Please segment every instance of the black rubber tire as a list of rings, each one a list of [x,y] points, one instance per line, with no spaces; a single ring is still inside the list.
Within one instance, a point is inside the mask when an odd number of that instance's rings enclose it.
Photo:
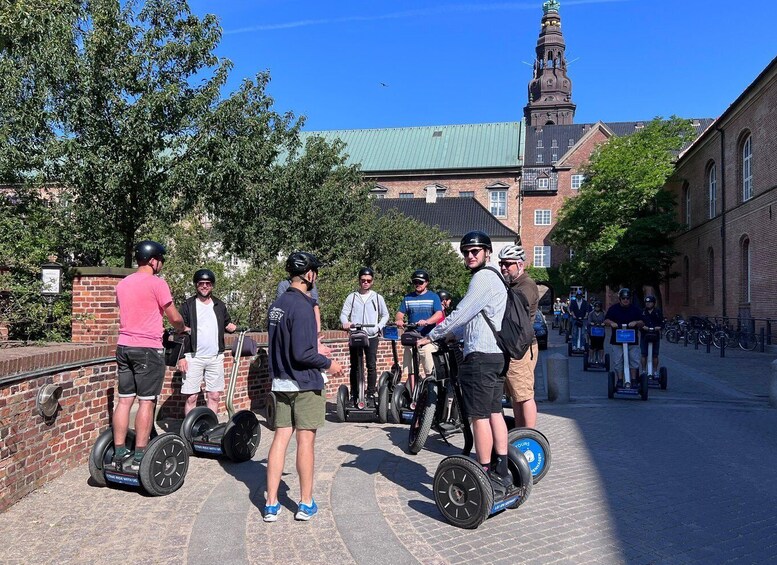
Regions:
[[[737,341],[739,348],[745,351],[755,351],[758,347],[759,343],[756,334],[748,332],[742,332],[738,337]]]
[[[605,354],[605,367],[606,371],[610,372],[610,356],[609,354]]]
[[[613,400],[615,392],[615,381],[616,379],[614,371],[608,371],[608,398]]]
[[[668,373],[666,367],[661,367],[659,370],[659,384],[661,390],[666,390],[668,383]]]
[[[675,344],[678,343],[679,339],[679,335],[676,329],[670,329],[668,330],[667,330],[664,337],[666,338],[667,342]]]
[[[208,430],[218,425],[218,417],[212,410],[204,406],[199,406],[191,410],[186,416],[181,424],[180,433],[186,443],[188,455],[193,455],[193,444],[194,438],[200,436]]]
[[[384,424],[388,422],[389,414],[390,397],[388,384],[383,384],[378,391],[378,396],[377,400],[378,404],[378,418],[380,423]]]
[[[527,501],[531,493],[533,486],[539,480],[534,480],[528,461],[522,452],[514,446],[508,444],[508,467],[513,479],[513,484],[518,490],[520,497],[515,503],[511,504],[508,508],[513,509],[517,508]]]
[[[97,485],[103,487],[107,485],[104,473],[105,466],[111,462],[114,454],[113,430],[110,427],[100,434],[94,444],[89,456],[88,465],[90,476]],[[125,441],[125,445],[128,449],[133,450],[135,442],[135,436],[134,431],[129,429]]]
[[[345,385],[340,385],[337,392],[336,407],[338,421],[342,423],[347,421],[347,416],[346,405],[349,400],[348,395],[348,387]]]
[[[649,393],[649,386],[647,374],[640,376],[639,388],[640,392],[640,396],[643,401],[647,401]]]
[[[395,386],[391,398],[391,404],[389,410],[393,421],[398,424],[402,424],[402,410],[410,407],[410,394],[405,384],[401,383]]]
[[[165,433],[151,440],[147,447],[141,463],[138,477],[145,491],[152,496],[162,496],[170,494],[180,488],[184,481],[188,469],[189,459],[186,442],[181,436],[171,433]]]
[[[234,415],[230,420],[226,427],[222,440],[222,450],[227,457],[233,461],[240,462],[248,461],[252,459],[259,445],[261,438],[261,427],[255,414],[249,410],[242,410]]]
[[[551,463],[551,451],[550,444],[546,436],[537,430],[532,428],[515,428],[508,431],[508,444],[514,447],[524,454],[532,476],[533,483],[537,484],[545,477],[550,469]]]
[[[433,484],[433,489],[436,506],[446,520],[454,526],[467,529],[475,529],[487,519],[494,504],[494,496],[490,481],[482,467],[469,458],[461,455],[455,455],[446,458],[440,463],[435,473]]]
[[[438,392],[438,383],[432,378],[426,378],[423,384],[424,388],[421,392],[417,400],[408,436],[408,451],[412,454],[416,454],[420,452],[426,441],[432,427],[437,406]]]
[[[391,371],[384,371],[378,379],[377,384],[378,391],[383,385],[387,385],[391,386],[393,377]]]
[[[276,429],[277,400],[277,398],[273,392],[269,392],[265,397],[265,419],[268,429],[272,430]]]

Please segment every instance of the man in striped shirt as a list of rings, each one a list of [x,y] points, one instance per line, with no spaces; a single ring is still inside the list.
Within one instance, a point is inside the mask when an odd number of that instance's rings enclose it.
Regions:
[[[467,267],[473,274],[466,294],[459,303],[456,309],[429,333],[426,339],[420,341],[418,345],[450,335],[463,340],[464,361],[459,369],[459,380],[461,384],[464,408],[472,423],[475,448],[479,462],[487,472],[497,493],[504,494],[512,484],[508,468],[508,450],[507,429],[502,413],[502,397],[505,380],[505,356],[497,344],[495,331],[500,331],[506,305],[507,295],[504,281],[496,269],[487,267],[492,250],[491,239],[482,231],[472,231],[465,235],[459,244]],[[492,450],[496,452],[496,461],[492,461]],[[489,326],[489,320],[494,329]]]

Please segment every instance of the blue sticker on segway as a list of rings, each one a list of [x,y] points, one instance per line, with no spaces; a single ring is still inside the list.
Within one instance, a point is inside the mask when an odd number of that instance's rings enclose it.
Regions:
[[[490,514],[494,514],[511,506],[518,502],[521,498],[521,495],[516,495],[507,498],[493,505]]]
[[[206,443],[200,443],[194,442],[192,446],[195,451],[200,452],[220,455],[224,453],[223,452],[220,446],[212,444]]]
[[[133,486],[140,486],[140,482],[138,478],[134,476],[130,476],[122,474],[110,472],[105,472],[105,477],[107,481]]]
[[[538,442],[533,439],[527,438],[520,438],[512,442],[512,445],[519,449],[523,454],[529,464],[533,478],[534,477],[538,476],[543,470],[545,463],[545,456],[543,448]]]
[[[403,410],[401,414],[402,421],[406,423],[408,423],[412,422],[414,412],[412,411]]]
[[[397,326],[388,326],[383,328],[383,339],[395,341],[399,339],[399,334]]]
[[[616,335],[615,339],[616,343],[621,344],[625,343],[628,344],[632,344],[636,343],[636,330],[632,329],[616,329]]]
[[[591,326],[590,329],[590,335],[593,337],[604,337],[605,335],[605,328],[600,326]]]

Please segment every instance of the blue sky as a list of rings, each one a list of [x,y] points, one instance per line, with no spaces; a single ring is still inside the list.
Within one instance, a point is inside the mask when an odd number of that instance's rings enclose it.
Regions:
[[[228,89],[235,89],[242,79],[268,69],[273,77],[268,90],[276,102],[276,109],[306,116],[305,130],[369,128],[518,121],[526,103],[532,63],[542,15],[542,1],[498,2],[403,0],[318,0],[189,0],[195,14],[215,13],[225,32],[217,54],[234,62]],[[746,3],[723,0],[559,0],[576,113],[575,122],[647,120],[655,116],[718,117],[777,54],[777,2]]]

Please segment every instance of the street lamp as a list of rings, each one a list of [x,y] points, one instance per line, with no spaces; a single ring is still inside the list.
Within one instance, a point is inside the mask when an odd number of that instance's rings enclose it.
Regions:
[[[41,264],[41,281],[42,279],[41,293],[44,300],[48,305],[48,317],[46,323],[47,329],[50,329],[53,322],[53,304],[61,292],[61,277],[63,270],[63,266],[56,262],[57,256],[48,256],[49,262]]]

